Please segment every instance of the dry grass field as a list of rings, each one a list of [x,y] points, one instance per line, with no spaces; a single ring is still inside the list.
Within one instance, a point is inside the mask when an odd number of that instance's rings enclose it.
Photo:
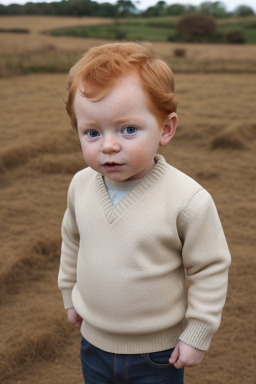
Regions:
[[[1,121],[0,130],[0,238],[1,244],[0,267],[0,303],[1,309],[0,332],[0,384],[83,384],[80,364],[79,349],[80,333],[67,323],[57,282],[60,248],[60,227],[66,204],[67,188],[74,173],[85,166],[82,157],[76,133],[70,128],[63,101],[65,97],[65,74],[32,74],[25,76],[12,76],[0,78]],[[255,176],[256,128],[255,101],[255,74],[248,71],[248,59],[252,68],[255,63],[255,47],[188,45],[186,63],[180,62],[180,67],[176,71],[176,93],[179,100],[179,127],[173,142],[160,150],[168,162],[197,180],[212,194],[217,206],[232,255],[227,302],[223,314],[223,321],[202,364],[195,368],[186,369],[186,384],[254,384],[256,375],[255,365],[255,323],[256,311],[253,301],[255,294],[255,235],[256,227]],[[27,49],[35,50],[47,45],[80,53],[101,41],[49,37],[35,33],[30,35],[1,35],[0,55],[9,50],[13,56],[16,38],[18,52]],[[178,66],[178,62],[173,56],[174,43],[155,43],[155,50],[171,64]],[[227,65],[221,73],[203,73],[201,65],[211,64],[223,62]],[[194,67],[194,73],[187,73],[189,59]],[[236,73],[231,72],[236,65]]]
[[[71,27],[79,25],[86,25],[86,26],[98,24],[106,24],[112,22],[112,20],[105,18],[73,17],[63,17],[51,16],[47,17],[43,16],[5,16],[0,18],[1,22],[1,28],[9,29],[14,28],[26,28],[30,30],[34,34],[43,32],[43,31],[61,27]]]
[[[0,17],[0,27],[6,29],[15,28],[26,28],[32,31],[28,34],[0,33],[0,77],[12,76],[19,74],[25,74],[37,72],[62,72],[66,73],[72,64],[88,49],[93,46],[102,44],[104,41],[100,40],[66,37],[56,37],[47,35],[44,32],[51,29],[61,27],[110,23],[111,19],[83,18],[49,17],[32,17],[24,16],[14,17]],[[157,53],[170,64],[176,73],[193,73],[197,72],[212,73],[256,73],[256,45],[233,45],[172,43],[164,42],[155,42],[154,46]],[[175,51],[178,47],[185,50],[185,57],[180,58],[175,56]]]

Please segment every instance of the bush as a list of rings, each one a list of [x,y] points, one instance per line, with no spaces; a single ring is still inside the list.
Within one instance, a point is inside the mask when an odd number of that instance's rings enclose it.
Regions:
[[[173,49],[174,56],[177,57],[185,57],[186,53],[187,50],[183,48],[177,48]]]
[[[236,8],[235,13],[238,17],[245,17],[254,15],[254,10],[250,7],[246,5],[241,5]]]
[[[216,28],[216,23],[213,17],[206,15],[197,13],[189,15],[185,15],[179,19],[177,26],[177,31],[182,34],[188,37],[197,38],[202,38],[206,36],[210,36],[215,34]]]
[[[114,38],[118,40],[125,40],[127,35],[126,36],[126,32],[121,30],[117,28],[114,32]]]
[[[254,21],[247,22],[245,25],[245,28],[248,29],[256,29],[256,20],[252,20]]]
[[[231,31],[227,31],[224,35],[224,40],[226,43],[237,44],[241,44],[245,43],[245,37],[242,31],[238,30],[229,30]]]
[[[23,28],[18,28],[6,29],[0,28],[0,33],[29,33],[31,32],[27,29]]]

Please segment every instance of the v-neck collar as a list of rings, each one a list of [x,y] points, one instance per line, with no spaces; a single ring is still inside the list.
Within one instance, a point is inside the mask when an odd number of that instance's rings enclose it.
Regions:
[[[105,183],[106,186],[111,188],[114,189],[124,191],[130,191],[136,187],[141,182],[143,178],[137,180],[119,181],[114,181],[109,179],[105,177],[103,177],[103,179]]]
[[[165,159],[160,155],[156,155],[155,158],[156,163],[152,170],[142,179],[140,183],[136,186],[120,201],[118,205],[114,206],[111,200],[102,176],[99,172],[96,176],[96,182],[98,194],[100,202],[102,208],[107,221],[111,224],[137,202],[153,185],[157,183],[160,177],[166,172],[167,166]]]

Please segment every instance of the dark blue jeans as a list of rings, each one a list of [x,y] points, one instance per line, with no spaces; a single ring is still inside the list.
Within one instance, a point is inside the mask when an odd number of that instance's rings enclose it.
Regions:
[[[184,370],[183,368],[178,370],[172,365],[168,361],[171,355],[173,349],[153,353],[137,354],[117,354],[106,352],[92,345],[86,340],[83,338],[81,342],[81,360],[84,379],[86,384],[183,384]]]

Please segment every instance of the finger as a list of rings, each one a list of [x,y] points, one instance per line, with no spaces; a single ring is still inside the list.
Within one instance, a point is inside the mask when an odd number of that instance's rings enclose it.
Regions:
[[[80,317],[76,323],[76,325],[78,328],[82,328],[81,327],[83,321],[84,320]]]
[[[184,367],[184,363],[179,359],[174,363],[174,367],[177,369],[180,369]]]
[[[170,364],[173,364],[178,360],[179,356],[179,349],[177,345],[172,353],[170,358],[169,361]]]
[[[74,323],[75,326],[80,329],[81,327],[81,325],[83,320],[77,313],[77,316]]]
[[[82,321],[80,320],[78,321],[74,324],[77,328],[79,328],[80,330],[81,326]]]

